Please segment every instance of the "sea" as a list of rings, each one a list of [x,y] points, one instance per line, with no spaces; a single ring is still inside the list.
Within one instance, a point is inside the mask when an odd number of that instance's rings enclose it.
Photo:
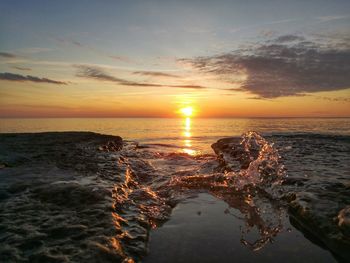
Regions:
[[[24,229],[17,230],[29,220],[37,222],[44,219],[33,219],[35,213],[31,211],[17,223],[17,207],[20,203],[27,210],[40,197],[40,206],[47,201],[49,206],[42,209],[43,218],[48,210],[55,209],[51,220],[58,220],[64,229],[70,224],[66,216],[62,219],[57,196],[67,197],[67,193],[76,187],[75,194],[104,189],[114,185],[113,199],[115,210],[111,213],[116,221],[111,227],[118,229],[118,234],[113,237],[125,260],[142,262],[349,262],[350,256],[350,118],[229,118],[217,119],[183,118],[27,118],[23,119],[0,119],[0,161],[9,160],[0,171],[0,187],[9,197],[0,202],[1,207],[9,210],[0,217],[0,235],[6,246],[18,246],[11,256],[24,260],[41,250],[22,250],[27,236],[19,237]],[[51,249],[73,262],[82,260],[91,253],[82,250],[82,244],[87,240],[102,236],[109,241],[111,237],[105,227],[83,228],[84,238],[78,241],[67,234],[58,236],[63,240],[55,244],[45,228],[35,227],[35,233],[41,233],[44,237],[41,249],[46,248],[45,256],[51,257]],[[81,145],[90,141],[91,134],[52,133],[41,137],[36,133],[65,131],[81,132],[85,131],[122,137],[124,145],[121,151],[114,143],[101,148],[102,153],[91,153],[90,143],[76,151],[71,145],[82,136]],[[13,193],[8,191],[4,182],[13,182],[11,167],[27,167],[38,160],[48,165],[47,171],[38,163],[41,172],[32,172],[31,183],[26,191]],[[53,182],[55,173],[64,178],[60,169],[74,167],[78,174],[88,174],[89,169],[95,173],[87,179],[75,179],[73,183]],[[35,188],[41,176],[46,176],[50,191],[64,191],[58,193],[53,201],[44,188]],[[65,153],[55,169],[51,168],[61,154],[53,151],[64,151],[65,147],[72,153]],[[12,223],[16,231],[1,227],[1,222]],[[80,216],[74,212],[77,207],[75,202],[73,210],[62,209],[68,215]],[[114,255],[113,249],[103,243],[104,251]],[[111,262],[106,257],[99,254],[98,262]],[[110,222],[110,212],[105,212],[106,221]],[[115,178],[121,171],[125,168],[122,178]],[[8,133],[27,133],[17,137]],[[83,252],[74,254],[77,246]],[[70,245],[64,252],[59,248]],[[95,159],[98,164],[95,168],[92,163]],[[88,225],[89,217],[83,220]]]
[[[341,135],[350,135],[350,118],[232,118],[210,119],[188,118],[33,118],[20,119],[16,118],[6,119],[2,118],[0,121],[0,133],[16,133],[62,131],[88,131],[105,134],[121,136],[125,140],[137,141],[141,143],[163,144],[179,149],[176,151],[181,151],[193,154],[208,153],[212,153],[211,144],[224,137],[239,136],[247,131],[255,131],[265,135],[280,134],[297,134],[306,133],[310,134]]]

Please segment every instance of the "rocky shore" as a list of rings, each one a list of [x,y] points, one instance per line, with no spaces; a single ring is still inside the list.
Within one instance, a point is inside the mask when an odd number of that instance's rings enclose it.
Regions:
[[[308,141],[304,137],[278,138],[267,138],[275,141],[276,147],[256,133],[247,133],[243,139],[231,138],[220,140],[212,146],[217,155],[191,156],[187,154],[155,151],[145,145],[123,141],[121,137],[84,132],[51,132],[31,134],[0,134],[0,258],[5,262],[139,262],[147,253],[147,244],[150,230],[164,223],[170,216],[172,209],[180,201],[202,192],[209,193],[243,214],[248,222],[259,229],[260,235],[255,243],[244,244],[254,250],[260,249],[273,239],[283,228],[275,215],[282,210],[289,214],[291,223],[313,242],[331,251],[341,263],[350,257],[349,217],[350,193],[347,175],[339,173],[336,181],[318,176],[303,176],[315,156],[305,154],[309,147],[316,147],[314,137]],[[335,143],[340,143],[343,150],[333,154],[332,166],[337,158],[349,158],[346,153],[350,148],[349,139],[339,142],[339,138],[334,138]],[[303,169],[297,169],[295,156],[301,157]],[[327,147],[316,154],[327,154]],[[301,143],[310,145],[302,149]]]

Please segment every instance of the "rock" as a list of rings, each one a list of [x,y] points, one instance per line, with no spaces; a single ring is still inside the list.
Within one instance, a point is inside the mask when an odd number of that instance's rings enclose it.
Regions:
[[[344,234],[345,235],[350,239],[350,206],[348,206],[344,208],[339,212],[337,217],[338,221],[338,225],[341,230]]]

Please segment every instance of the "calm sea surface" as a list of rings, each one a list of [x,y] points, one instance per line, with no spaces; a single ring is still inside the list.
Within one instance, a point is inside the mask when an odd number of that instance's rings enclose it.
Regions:
[[[117,135],[122,137],[126,140],[134,140],[143,143],[166,144],[174,147],[181,151],[186,152],[190,154],[211,152],[210,145],[220,138],[230,136],[238,136],[249,130],[257,131],[265,135],[272,134],[308,133],[323,134],[331,134],[350,135],[350,118],[248,118],[244,119],[240,118],[222,119],[199,119],[193,118],[176,119],[154,118],[41,118],[39,119],[0,119],[0,133],[4,133],[60,131],[89,131],[106,134]]]

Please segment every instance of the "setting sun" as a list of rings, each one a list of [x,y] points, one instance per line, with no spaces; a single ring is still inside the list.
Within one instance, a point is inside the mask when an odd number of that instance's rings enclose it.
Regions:
[[[180,110],[183,115],[187,117],[189,117],[193,115],[193,108],[191,107],[186,107],[184,108],[183,108]]]

